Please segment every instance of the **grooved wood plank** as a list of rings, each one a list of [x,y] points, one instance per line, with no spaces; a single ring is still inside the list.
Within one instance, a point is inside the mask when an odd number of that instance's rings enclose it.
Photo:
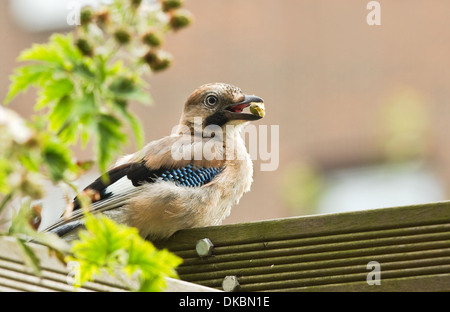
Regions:
[[[0,292],[21,291],[43,292],[64,291],[77,291],[82,292],[91,291],[110,292],[127,291],[128,289],[123,282],[106,275],[96,279],[92,282],[87,282],[81,287],[76,289],[68,283],[68,277],[70,270],[54,256],[49,251],[47,247],[41,245],[30,243],[29,245],[41,262],[41,276],[34,275],[31,269],[25,265],[21,251],[14,238],[4,236],[0,238]],[[170,278],[167,278],[167,291],[215,291],[215,289],[207,288],[200,285]]]
[[[220,289],[225,276],[236,276],[239,282],[241,291],[265,291],[269,290],[301,291],[325,290],[326,289],[356,291],[360,290],[381,291],[389,289],[408,290],[448,289],[445,285],[450,285],[450,202],[440,202],[430,204],[323,215],[289,218],[185,230],[180,231],[168,240],[156,243],[157,246],[167,248],[183,258],[185,262],[177,269],[182,279],[203,285]],[[370,289],[366,279],[371,270],[366,265],[373,260],[380,264],[382,285]],[[207,237],[215,246],[210,257],[199,257],[195,250],[196,241]],[[432,285],[434,276],[439,286]],[[416,284],[412,283],[410,279],[416,279]]]

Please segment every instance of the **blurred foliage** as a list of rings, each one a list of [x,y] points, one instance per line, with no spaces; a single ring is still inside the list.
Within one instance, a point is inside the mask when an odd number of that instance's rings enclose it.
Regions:
[[[137,118],[128,109],[128,102],[135,101],[145,104],[151,104],[146,82],[141,78],[144,74],[165,69],[171,64],[171,57],[169,53],[161,50],[163,36],[170,31],[190,25],[191,15],[181,8],[182,2],[176,1],[178,5],[170,4],[168,9],[162,11],[161,6],[140,8],[141,1],[115,1],[109,6],[102,6],[95,11],[90,7],[84,7],[80,13],[80,25],[75,32],[64,35],[54,33],[47,44],[36,44],[21,53],[18,60],[22,62],[32,62],[16,69],[11,78],[12,82],[5,102],[11,101],[16,95],[32,86],[38,88],[39,97],[35,106],[36,110],[45,110],[45,117],[48,121],[48,130],[55,134],[63,144],[75,145],[79,140],[84,147],[91,140],[95,140],[94,148],[100,171],[104,172],[126,141],[127,137],[123,130],[124,123],[129,123],[134,133],[138,147],[142,147],[144,139],[141,125]],[[172,27],[173,19],[178,20],[180,16],[184,17],[182,27],[179,21]],[[166,8],[167,4],[175,1],[163,1],[162,7]]]
[[[281,196],[286,205],[297,214],[301,211],[304,214],[311,214],[315,213],[324,187],[323,179],[320,171],[311,164],[306,162],[298,162],[289,164],[288,168],[284,171],[280,185]]]
[[[381,146],[388,161],[401,161],[414,159],[424,157],[428,149],[428,139],[431,120],[430,113],[428,109],[426,101],[420,93],[412,88],[408,87],[403,87],[391,93],[385,100],[381,108],[381,118],[380,122],[382,133],[380,137]]]
[[[28,240],[32,239],[46,245],[61,259],[63,253],[69,252],[70,247],[66,242],[53,233],[41,233],[36,231],[34,222],[40,215],[40,207],[31,205],[31,200],[29,198],[23,202],[20,210],[13,216],[11,224],[7,233],[0,233],[0,235],[7,235],[16,238],[18,243],[22,250],[25,262],[32,269],[35,274],[39,276],[41,275],[39,258],[35,256],[33,251],[27,244]]]
[[[83,168],[90,167],[83,163],[76,164],[72,160],[72,155],[70,150],[61,142],[59,138],[46,130],[44,119],[35,117],[34,122],[27,122],[13,111],[4,107],[0,106],[0,195],[1,201],[0,208],[0,212],[15,198],[22,198],[39,199],[44,196],[43,183],[49,179],[55,183],[67,181],[72,178],[83,172]]]
[[[44,195],[43,183],[49,180],[56,184],[73,189],[79,198],[83,197],[71,182],[95,163],[103,173],[112,160],[117,157],[127,139],[124,129],[125,125],[131,126],[139,148],[144,144],[144,138],[141,123],[127,108],[130,100],[150,105],[151,98],[147,90],[147,84],[143,79],[144,75],[166,69],[171,63],[171,55],[162,49],[165,35],[171,31],[176,31],[190,24],[192,20],[190,13],[182,8],[183,0],[164,0],[150,6],[144,5],[141,0],[114,1],[96,9],[85,7],[80,12],[80,26],[68,34],[53,34],[47,43],[34,45],[20,54],[18,61],[27,63],[15,69],[4,103],[8,103],[20,93],[33,86],[38,89],[38,98],[34,106],[37,113],[30,121],[26,121],[11,110],[0,106],[0,213],[15,200],[21,202],[21,207],[12,219],[9,230],[0,234],[14,236],[22,248],[27,262],[39,275],[39,261],[25,242],[31,239],[44,244],[59,253],[66,253],[69,249],[68,245],[53,234],[36,232],[40,222],[40,207],[33,205],[32,200],[41,199]],[[151,243],[138,240],[136,231],[100,218],[89,216],[86,221],[89,226],[88,231],[72,248],[72,259],[80,258],[81,267],[85,270],[82,280],[89,280],[98,270],[119,264],[113,261],[100,262],[100,258],[93,257],[91,264],[86,256],[95,251],[112,260],[109,252],[127,254],[127,261],[123,269],[130,274],[139,271],[140,290],[160,290],[163,285],[162,276],[174,276],[173,268],[179,264],[179,259],[165,251],[157,252]],[[93,143],[96,161],[77,162],[71,148],[80,142],[84,148],[89,142]],[[112,244],[112,240],[118,240],[118,245]],[[66,197],[70,207],[72,201]]]

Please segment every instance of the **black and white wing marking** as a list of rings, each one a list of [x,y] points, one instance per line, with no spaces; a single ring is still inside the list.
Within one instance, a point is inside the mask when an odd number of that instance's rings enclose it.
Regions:
[[[91,189],[99,193],[99,199],[92,203],[92,211],[103,211],[113,209],[121,206],[125,200],[131,197],[135,192],[139,191],[139,187],[148,183],[157,183],[163,181],[172,182],[181,187],[200,187],[209,183],[219,174],[223,171],[224,167],[215,168],[213,167],[194,167],[191,163],[184,167],[168,169],[164,168],[156,169],[149,169],[144,162],[125,164],[113,169],[108,172],[108,184],[100,177],[84,189],[86,190]],[[70,232],[82,224],[82,214],[78,200],[74,198],[74,211],[70,220],[61,220],[46,230],[62,236]]]
[[[190,164],[185,167],[168,170],[164,171],[161,175],[156,178],[156,181],[169,181],[173,182],[179,186],[194,187],[200,187],[210,182],[218,174],[223,171],[223,167],[217,168],[207,168],[203,167],[199,168],[195,168]]]
[[[212,181],[214,177],[223,171],[224,167],[216,168],[194,167],[191,163],[184,167],[169,169],[161,168],[156,170],[147,168],[144,162],[139,163],[134,163],[123,165],[113,169],[108,173],[109,179],[108,185],[104,183],[101,177],[85,188],[85,190],[90,189],[98,192],[100,196],[99,201],[110,197],[129,192],[133,192],[136,188],[146,183],[154,183],[160,181],[174,182],[177,186],[192,187],[200,187]],[[80,208],[78,201],[75,199],[75,209]]]

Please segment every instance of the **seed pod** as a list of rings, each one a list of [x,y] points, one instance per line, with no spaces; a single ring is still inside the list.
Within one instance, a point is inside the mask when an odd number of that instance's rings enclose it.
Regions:
[[[183,4],[183,0],[163,0],[161,4],[161,5],[163,12],[168,12],[173,9],[177,9],[181,7]]]
[[[130,0],[132,6],[136,8],[139,7],[142,1],[143,0]]]
[[[105,29],[106,27],[110,22],[110,14],[108,10],[107,9],[103,9],[103,10],[97,12],[95,16],[96,21],[98,26],[102,29]]]
[[[162,38],[160,34],[154,31],[150,31],[148,32],[142,36],[142,42],[147,45],[154,47],[159,47],[162,43]]]
[[[189,11],[185,10],[177,10],[171,17],[169,21],[170,26],[174,29],[172,30],[178,30],[187,26],[191,24],[192,22],[192,15]]]
[[[172,57],[171,56],[168,52],[162,51],[158,51],[156,52],[152,50],[149,50],[143,58],[145,62],[149,65],[153,72],[154,71],[160,71],[165,69],[169,67],[172,61]]]
[[[119,93],[127,93],[131,92],[135,89],[136,85],[135,81],[133,78],[127,77],[118,77],[113,80],[109,86],[109,89],[114,92]]]
[[[125,30],[123,29],[119,29],[114,32],[114,37],[117,42],[122,45],[125,45],[129,43],[131,39],[131,37],[129,33]]]
[[[265,116],[265,110],[264,103],[254,102],[252,102],[250,106],[250,112],[254,115],[256,115],[262,118]]]
[[[80,14],[80,24],[83,26],[85,26],[89,24],[93,19],[94,13],[91,7],[90,6],[86,6],[82,8]]]
[[[92,57],[93,55],[94,50],[90,43],[85,39],[84,38],[81,38],[77,39],[75,44],[80,51],[81,51],[83,55]]]

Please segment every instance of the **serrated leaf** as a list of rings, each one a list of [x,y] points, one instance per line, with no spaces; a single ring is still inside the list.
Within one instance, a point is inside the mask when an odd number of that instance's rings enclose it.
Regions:
[[[82,98],[72,98],[73,111],[75,115],[79,117],[80,121],[83,125],[87,125],[91,123],[91,120],[94,115],[98,114],[99,109],[96,104],[95,97],[93,92],[87,90],[83,90]]]
[[[137,117],[130,112],[128,111],[127,106],[128,108],[127,102],[119,99],[116,99],[112,101],[113,107],[117,109],[123,115],[126,120],[130,125],[133,132],[136,140],[137,146],[140,150],[144,144],[144,133],[141,122],[140,121]]]
[[[69,261],[77,261],[80,265],[80,272],[86,272],[80,279],[86,281],[91,279],[102,270],[106,270],[109,274],[115,274],[116,270],[120,270],[129,276],[138,274],[140,283],[139,290],[144,291],[159,291],[165,287],[165,276],[176,276],[175,267],[179,265],[182,260],[178,257],[165,250],[159,251],[149,242],[140,237],[136,228],[132,228],[115,222],[108,218],[102,215],[92,215],[87,212],[85,222],[86,229],[80,232],[80,239],[74,242],[71,249],[72,255],[66,258]]]
[[[25,50],[19,55],[18,60],[21,61],[39,61],[57,64],[62,64],[62,59],[54,45],[48,44],[33,44],[31,48]]]
[[[49,119],[49,129],[58,133],[62,132],[63,126],[69,126],[70,123],[74,123],[74,120],[69,118],[72,114],[73,104],[69,96],[64,96],[57,101],[53,106],[48,115]]]
[[[51,36],[48,43],[44,44],[33,44],[31,48],[25,50],[19,55],[18,60],[21,61],[38,61],[61,65],[64,67],[66,62],[70,60],[74,60],[81,59],[82,55],[75,46],[73,42],[73,38],[72,34],[63,35],[56,33]]]
[[[50,77],[52,73],[50,68],[42,65],[28,65],[17,68],[14,72],[14,74],[10,76],[11,83],[6,97],[5,99],[5,103],[9,103],[18,93],[26,91],[30,86],[36,86],[45,81]]]
[[[73,72],[78,75],[79,75],[84,78],[88,79],[92,79],[95,78],[95,74],[88,64],[87,64],[84,62],[80,63],[78,63],[74,65]]]
[[[54,182],[64,179],[65,171],[74,168],[71,160],[71,155],[69,151],[63,144],[48,140],[42,148],[42,155],[43,159],[47,166],[50,176]]]
[[[142,89],[138,88],[126,93],[116,93],[115,96],[119,99],[132,101],[136,101],[142,104],[149,105],[151,105],[153,100],[149,93]]]
[[[66,78],[62,79],[54,80],[48,80],[41,91],[39,92],[39,96],[38,101],[34,109],[41,109],[48,106],[55,101],[59,101],[65,97],[70,97],[74,87],[72,81]]]
[[[75,122],[69,122],[69,121],[60,127],[58,135],[62,142],[69,144],[75,144],[77,141],[78,128],[78,124]]]
[[[116,118],[110,115],[104,114],[98,115],[97,126],[97,155],[100,169],[103,173],[105,171],[109,163],[112,159],[115,153],[119,150],[122,143],[126,141],[126,135],[123,133],[121,131],[122,126],[120,121]]]
[[[57,69],[63,70],[74,66],[71,64],[81,59],[81,55],[77,50],[73,44],[71,35],[64,36],[59,34],[55,34],[50,39],[49,43],[45,44],[35,44],[29,49],[24,50],[17,59],[20,61],[36,61],[41,63],[28,65],[18,68],[11,77],[12,82],[5,100],[6,104],[20,92],[25,90],[32,85],[40,85],[44,87],[44,84],[49,86],[49,89],[44,89],[50,94],[50,90],[59,90],[60,87],[62,92],[67,90],[68,84],[67,80],[62,82],[51,77]],[[44,99],[41,99],[37,108],[42,108]],[[52,84],[59,85],[52,89]]]
[[[121,60],[117,60],[111,65],[107,68],[106,74],[109,76],[114,76],[118,74],[124,70],[123,61]]]
[[[58,49],[59,54],[64,58],[69,58],[73,60],[81,59],[83,57],[81,53],[77,47],[75,45],[73,39],[73,35],[70,33],[66,35],[64,35],[56,33],[50,38],[50,42],[52,42]]]
[[[130,93],[134,91],[136,87],[136,83],[134,79],[126,77],[120,77],[120,76],[115,78],[109,86],[109,89],[113,92],[119,95],[124,95]]]
[[[130,124],[132,129],[135,136],[136,142],[138,149],[142,148],[144,144],[144,133],[141,122],[140,122],[138,118],[132,114],[128,112],[124,114],[126,119],[127,119]]]

